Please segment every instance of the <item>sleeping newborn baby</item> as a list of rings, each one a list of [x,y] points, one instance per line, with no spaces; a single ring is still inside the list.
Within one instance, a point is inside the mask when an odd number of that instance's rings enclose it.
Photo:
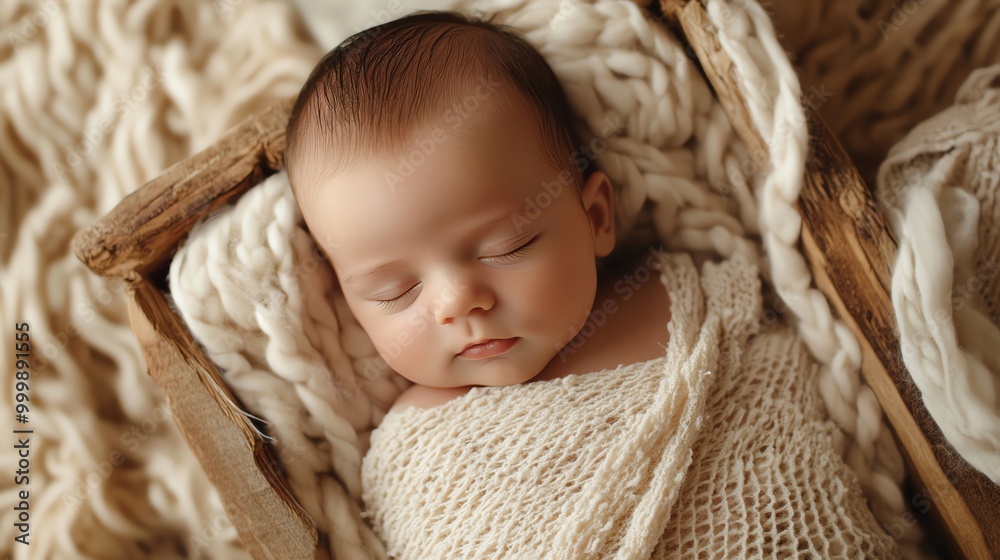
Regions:
[[[356,35],[326,56],[310,76],[291,113],[285,157],[290,184],[315,243],[327,254],[351,310],[389,366],[415,384],[403,393],[374,430],[360,468],[365,517],[393,559],[759,557],[893,558],[899,555],[866,506],[857,481],[830,443],[836,428],[822,417],[813,364],[795,332],[783,326],[760,333],[761,289],[757,267],[741,254],[696,268],[690,255],[646,251],[611,255],[616,243],[613,185],[581,147],[563,89],[541,55],[511,30],[455,14],[422,12]]]
[[[612,253],[615,243],[613,186],[606,174],[594,168],[591,153],[581,149],[564,92],[544,58],[519,36],[492,24],[449,13],[419,13],[357,35],[327,55],[309,77],[295,105],[288,128],[286,162],[289,181],[311,234],[332,264],[349,307],[389,367],[416,384],[401,395],[392,408],[437,406],[480,386],[505,386],[594,371],[661,357],[667,344],[668,294],[653,271],[659,265],[654,251],[598,269],[598,261]],[[602,323],[581,333],[587,320]]]

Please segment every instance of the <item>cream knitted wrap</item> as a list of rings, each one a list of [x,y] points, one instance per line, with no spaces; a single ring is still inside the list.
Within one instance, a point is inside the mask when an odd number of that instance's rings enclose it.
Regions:
[[[856,477],[836,454],[837,427],[825,420],[813,377],[817,370],[792,330],[781,326],[760,334],[761,292],[757,267],[740,254],[719,263],[705,261],[700,278],[690,255],[677,253],[662,257],[660,278],[671,295],[670,339],[665,356],[646,362],[553,380],[505,387],[478,387],[441,407],[390,411],[372,435],[371,446],[361,465],[366,511],[390,556],[402,559],[459,558],[663,558],[710,552],[710,557],[897,557],[895,542],[883,532],[867,508]]]

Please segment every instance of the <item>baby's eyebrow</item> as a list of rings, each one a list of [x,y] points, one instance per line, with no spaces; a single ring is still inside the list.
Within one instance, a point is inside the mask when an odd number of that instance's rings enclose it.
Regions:
[[[345,276],[344,281],[347,284],[354,284],[358,283],[365,278],[398,264],[402,262],[401,260],[394,260],[379,265],[369,269],[361,269]],[[506,212],[497,218],[484,223],[481,227],[476,229],[480,232],[490,231],[503,222],[510,220],[510,212]],[[523,233],[504,241],[504,243],[515,238],[523,237],[527,234]]]
[[[346,276],[344,282],[348,284],[354,284],[358,283],[365,278],[383,270],[391,267],[401,262],[398,260],[394,260],[377,266],[367,270],[360,270]]]

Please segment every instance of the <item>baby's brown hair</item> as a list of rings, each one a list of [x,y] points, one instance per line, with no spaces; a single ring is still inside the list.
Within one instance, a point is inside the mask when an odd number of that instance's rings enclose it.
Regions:
[[[539,131],[547,161],[554,169],[568,171],[579,189],[592,162],[587,158],[575,157],[574,148],[582,145],[573,124],[573,116],[562,86],[542,55],[513,29],[475,16],[443,11],[421,11],[352,35],[331,51],[316,65],[295,102],[286,131],[285,165],[293,192],[303,188],[300,183],[316,184],[370,155],[401,152],[416,133],[444,115],[469,106],[471,91],[481,91],[484,85],[496,102],[479,104],[497,108],[519,103],[528,110]],[[470,122],[461,134],[489,132],[476,129]]]

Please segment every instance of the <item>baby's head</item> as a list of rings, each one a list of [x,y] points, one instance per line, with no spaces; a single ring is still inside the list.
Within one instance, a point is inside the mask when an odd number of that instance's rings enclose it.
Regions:
[[[592,309],[597,286],[597,258],[607,256],[615,245],[612,185],[605,173],[589,169],[590,159],[581,156],[564,90],[542,56],[514,32],[494,24],[453,13],[421,12],[352,36],[325,57],[314,70],[299,94],[287,130],[286,166],[291,187],[313,239],[330,260],[350,309],[391,368],[417,384],[433,387],[494,386],[522,383],[535,377],[580,330]],[[472,344],[495,341],[466,350]]]

